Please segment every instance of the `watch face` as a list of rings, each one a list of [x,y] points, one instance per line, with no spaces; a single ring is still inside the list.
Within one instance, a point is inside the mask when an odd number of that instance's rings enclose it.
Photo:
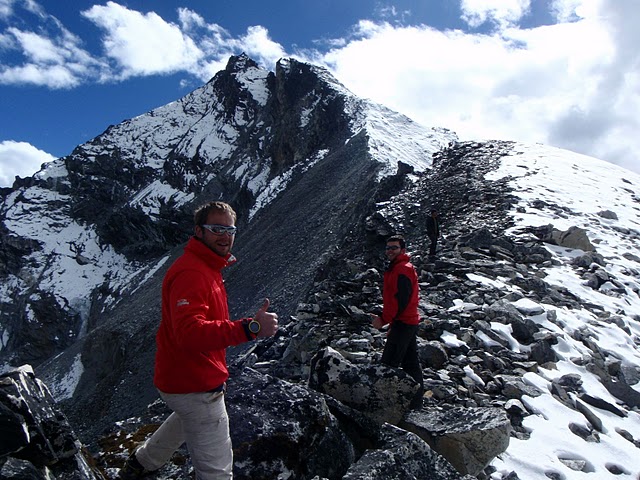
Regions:
[[[250,322],[248,326],[251,333],[255,334],[259,333],[260,329],[260,324],[256,321],[254,320]]]

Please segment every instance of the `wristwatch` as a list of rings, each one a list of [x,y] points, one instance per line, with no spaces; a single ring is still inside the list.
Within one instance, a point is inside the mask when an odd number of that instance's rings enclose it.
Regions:
[[[250,341],[255,339],[261,329],[260,323],[253,319],[245,319],[241,322],[248,340]]]
[[[257,336],[261,329],[261,326],[259,322],[254,319],[252,319],[248,324],[248,328],[251,334],[255,335]]]

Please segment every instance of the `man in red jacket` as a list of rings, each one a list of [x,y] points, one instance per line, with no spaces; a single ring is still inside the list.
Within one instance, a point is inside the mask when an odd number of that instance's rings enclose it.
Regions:
[[[406,252],[406,246],[405,239],[399,235],[394,235],[387,240],[385,253],[390,262],[388,269],[384,272],[383,295],[383,310],[381,316],[373,315],[372,327],[379,329],[390,323],[389,331],[382,358],[382,363],[396,368],[400,367],[420,385],[420,390],[411,405],[413,409],[421,406],[424,388],[422,370],[417,350],[417,331],[420,320],[418,311],[419,291],[417,274]]]
[[[195,233],[186,245],[183,255],[176,260],[165,275],[162,288],[162,318],[156,337],[156,354],[154,382],[162,398],[173,412],[152,436],[130,456],[120,474],[120,479],[135,479],[161,467],[185,441],[186,442],[198,480],[232,479],[233,459],[228,419],[224,399],[225,383],[228,377],[225,353],[226,347],[275,334],[278,326],[276,314],[268,312],[269,302],[267,298],[253,319],[230,321],[226,293],[221,270],[235,261],[231,253],[236,231],[236,213],[227,203],[211,202],[195,210]]]

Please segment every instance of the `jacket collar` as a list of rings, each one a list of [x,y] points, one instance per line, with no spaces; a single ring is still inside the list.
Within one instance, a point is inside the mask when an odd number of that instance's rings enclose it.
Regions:
[[[225,257],[221,257],[208,248],[204,243],[195,237],[191,237],[184,249],[187,252],[192,253],[217,270],[220,270],[236,262],[237,258],[230,253]]]
[[[390,263],[388,268],[390,269],[394,267],[395,265],[403,263],[407,263],[410,261],[410,257],[405,253],[401,254],[400,254],[391,262]]]

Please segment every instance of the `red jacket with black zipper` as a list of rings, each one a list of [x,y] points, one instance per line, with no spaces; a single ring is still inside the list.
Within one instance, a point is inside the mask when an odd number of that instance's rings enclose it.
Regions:
[[[185,247],[183,255],[176,260],[166,273],[162,287],[162,319],[156,335],[156,351],[154,385],[164,393],[179,394],[209,391],[222,385],[229,376],[226,363],[226,347],[249,341],[241,321],[230,321],[226,293],[221,270],[236,260],[231,254],[224,258],[216,254],[197,238],[192,237]]]
[[[397,256],[384,273],[383,296],[383,311],[381,317],[384,324],[388,324],[397,321],[403,322],[410,325],[415,325],[419,324],[420,319],[418,311],[419,295],[419,290],[417,274],[415,268],[410,262],[409,256],[405,253]]]

